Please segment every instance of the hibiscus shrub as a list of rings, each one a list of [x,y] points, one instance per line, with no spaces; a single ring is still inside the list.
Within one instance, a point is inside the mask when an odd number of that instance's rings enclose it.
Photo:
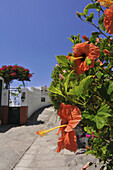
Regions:
[[[24,81],[30,81],[30,79],[32,76],[32,75],[29,71],[29,69],[25,69],[24,67],[16,65],[12,66],[13,65],[9,65],[7,66],[5,65],[1,67],[0,70],[0,76],[4,78],[4,83],[6,84],[6,88],[8,88],[11,82],[14,80],[22,81],[23,83],[24,86]]]
[[[105,167],[110,170],[113,169],[113,80],[113,41],[112,37],[113,31],[113,0],[91,0],[91,3],[87,5],[82,13],[76,12],[79,19],[92,25],[98,30],[92,33],[90,37],[82,36],[82,40],[79,33],[77,36],[72,35],[69,39],[74,45],[72,47],[73,51],[65,56],[58,56],[56,57],[58,65],[53,69],[52,76],[53,80],[49,89],[50,93],[49,95],[54,106],[58,111],[58,115],[61,119],[61,125],[67,124],[67,127],[60,128],[61,132],[61,137],[59,138],[57,152],[60,152],[61,149],[65,148],[70,150],[76,152],[77,148],[77,144],[75,132],[73,132],[73,128],[75,128],[81,119],[81,121],[84,125],[84,129],[88,138],[87,154],[91,154],[98,158],[103,164],[102,169]],[[89,10],[94,9],[99,13],[98,26],[93,22],[94,17],[94,13]],[[76,109],[72,109],[75,107],[79,110],[82,116],[81,118],[77,113]]]

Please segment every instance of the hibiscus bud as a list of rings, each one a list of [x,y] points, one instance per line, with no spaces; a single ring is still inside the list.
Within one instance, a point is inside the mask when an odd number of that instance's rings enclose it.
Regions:
[[[95,76],[94,74],[93,79]]]
[[[67,54],[70,56],[72,56],[72,53],[70,52]]]
[[[61,79],[65,79],[65,77],[61,74],[59,74],[59,78]]]
[[[85,148],[88,149],[90,148],[86,145]]]
[[[104,64],[99,60],[101,59],[96,60],[98,61],[100,66]]]
[[[111,42],[113,39],[111,38],[109,38],[109,42]]]
[[[76,13],[79,19],[80,17],[81,19],[81,16],[77,10]]]
[[[106,49],[102,51],[109,56],[110,56],[111,53]]]
[[[74,41],[74,36],[72,35],[71,36],[71,37]]]
[[[101,39],[102,40],[101,36],[100,38],[97,38],[96,41],[95,45],[97,45],[98,41],[99,43]]]
[[[82,37],[85,41],[89,41],[89,39],[90,38],[86,37],[86,35],[83,35]]]

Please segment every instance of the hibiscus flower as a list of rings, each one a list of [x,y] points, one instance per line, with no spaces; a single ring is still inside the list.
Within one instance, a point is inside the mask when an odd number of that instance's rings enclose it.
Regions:
[[[75,58],[75,62],[77,70],[77,72],[79,75],[83,73],[87,70],[89,70],[89,68],[93,68],[94,66],[95,59],[97,59],[100,55],[100,51],[99,47],[97,47],[92,43],[88,44],[88,42],[83,42],[85,43],[79,43],[74,46],[73,49],[74,54]],[[88,65],[87,65],[86,61],[87,59],[91,62],[90,66]]]
[[[62,128],[61,131],[61,135],[63,135],[59,138],[58,143],[58,147],[56,151],[58,154],[62,149],[66,148],[65,149],[75,152],[76,152],[77,148],[77,140],[76,135],[73,129],[71,132],[65,132],[65,128]]]
[[[100,6],[101,5],[105,7],[107,6],[108,7],[111,5],[113,5],[113,1],[111,0],[99,0],[96,2],[100,2]]]
[[[39,131],[36,132],[36,134],[41,136],[41,137],[45,135],[49,132],[55,129],[60,128],[57,134],[58,136],[61,130],[61,135],[63,135],[59,138],[58,143],[58,147],[56,151],[59,153],[61,150],[65,148],[71,151],[76,152],[77,148],[77,140],[76,135],[73,129],[75,127],[76,127],[79,122],[80,122],[81,118],[81,113],[80,109],[76,106],[68,105],[70,104],[66,105],[63,102],[60,106],[60,108],[58,114],[60,116],[61,120],[61,125],[53,128],[52,129],[44,130],[43,129]]]
[[[71,151],[72,151],[76,152],[77,148],[77,142],[76,135],[73,129],[75,127],[76,127],[79,122],[80,122],[81,118],[81,113],[80,109],[76,106],[68,105],[70,104],[66,105],[63,102],[60,106],[59,113],[58,111],[58,116],[60,116],[61,120],[61,125],[63,125],[67,124],[67,126],[65,127],[61,127],[58,132],[58,134],[57,132],[58,135],[61,130],[61,135],[63,135],[59,138],[58,143],[58,147],[56,151],[59,152],[63,149],[65,148]]]
[[[110,7],[110,8],[105,10],[104,12],[105,16],[104,21],[103,23],[106,29],[109,34],[113,34],[113,5],[111,6]]]

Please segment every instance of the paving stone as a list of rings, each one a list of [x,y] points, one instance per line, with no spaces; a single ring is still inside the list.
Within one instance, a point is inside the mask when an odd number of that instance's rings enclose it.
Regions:
[[[21,167],[17,167],[12,170],[36,170],[34,168],[30,169],[32,168],[25,168]]]
[[[13,168],[7,161],[0,161],[0,170],[9,170]]]
[[[61,159],[56,160],[55,158],[53,162],[53,160],[41,161],[43,160],[37,161],[36,159],[32,159],[28,161],[29,160],[24,160],[22,159],[17,166],[18,167],[34,168],[43,167],[43,168],[48,167],[52,167],[50,168],[55,167],[59,167],[60,166],[65,167],[65,162],[60,160]]]

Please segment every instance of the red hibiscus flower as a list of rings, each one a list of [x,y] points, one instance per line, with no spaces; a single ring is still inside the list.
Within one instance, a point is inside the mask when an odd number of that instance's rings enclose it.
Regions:
[[[57,135],[61,131],[62,136],[59,138],[58,143],[58,147],[56,151],[59,152],[63,149],[65,148],[71,151],[72,151],[76,152],[77,148],[77,142],[76,135],[73,129],[75,127],[76,127],[79,122],[80,122],[81,118],[81,113],[80,109],[76,106],[68,105],[70,104],[66,105],[63,102],[60,106],[60,108],[58,114],[60,116],[61,120],[61,125],[66,125],[67,123],[67,126],[65,127],[61,127],[58,132]]]
[[[105,16],[104,21],[103,23],[106,29],[109,34],[113,34],[113,5],[111,5],[110,8],[105,10],[104,12]]]
[[[88,44],[88,42],[83,42],[85,43],[79,43],[74,46],[76,47],[73,47],[73,50],[75,58],[75,62],[77,70],[77,72],[79,75],[83,73],[90,68],[93,68],[94,66],[95,59],[97,59],[100,55],[100,51],[99,47],[97,47],[92,43]],[[90,66],[86,64],[86,59],[89,59],[91,62]]]

